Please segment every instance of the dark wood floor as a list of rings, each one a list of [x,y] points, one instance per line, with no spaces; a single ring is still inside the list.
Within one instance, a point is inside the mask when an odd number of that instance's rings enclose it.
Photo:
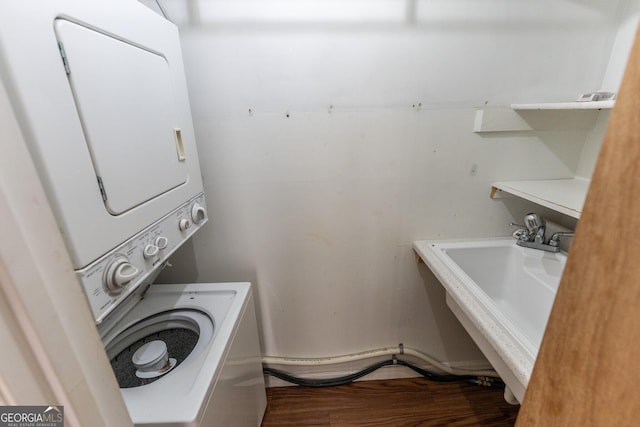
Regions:
[[[519,407],[507,404],[502,397],[503,389],[498,387],[488,388],[465,383],[436,383],[419,378],[393,380],[361,381],[342,386],[325,388],[289,387],[267,388],[268,405],[261,427],[310,426],[340,427],[355,426],[514,426]]]

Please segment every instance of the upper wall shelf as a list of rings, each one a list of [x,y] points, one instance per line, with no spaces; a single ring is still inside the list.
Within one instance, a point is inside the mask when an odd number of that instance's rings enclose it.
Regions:
[[[567,102],[545,103],[512,104],[511,103],[511,108],[515,110],[594,110],[609,109],[613,108],[615,101],[613,100],[608,100],[606,101],[576,102]]]
[[[590,180],[577,177],[569,179],[542,180],[520,181],[507,181],[494,183],[492,187],[491,196],[493,198],[501,197],[505,193],[511,194],[574,218],[580,219],[580,217],[589,186]]]
[[[474,132],[480,133],[487,132],[518,132],[536,130],[546,130],[589,129],[593,127],[599,114],[599,110],[612,109],[615,104],[614,100],[600,101],[547,103],[511,104],[510,108],[484,108],[476,111],[474,126]],[[574,218],[579,219],[581,215],[589,186],[590,180],[578,177],[564,179],[534,180],[526,181],[505,181],[493,183],[491,194],[492,198],[503,197],[507,195],[513,195]]]
[[[514,104],[504,107],[483,107],[476,110],[473,132],[478,133],[501,132],[520,132],[548,130],[587,130],[593,127],[601,110],[609,110],[614,107],[615,101],[610,100],[606,101],[576,102],[546,103]]]

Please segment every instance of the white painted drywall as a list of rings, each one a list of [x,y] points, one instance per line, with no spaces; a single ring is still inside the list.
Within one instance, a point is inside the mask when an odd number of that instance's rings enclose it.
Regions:
[[[580,160],[575,175],[590,179],[593,173],[607,127],[608,121],[611,114],[611,110],[606,111],[604,110],[599,113],[598,118],[593,128],[587,135],[583,149],[580,156]]]
[[[506,105],[517,102],[565,101],[600,88],[617,32],[621,1],[442,0],[436,1],[306,1],[303,8],[288,0],[241,1],[161,2],[170,17],[180,24],[186,70],[210,220],[209,224],[173,258],[173,267],[164,272],[161,281],[252,281],[255,285],[264,354],[275,356],[321,357],[405,343],[453,364],[473,363],[482,357],[446,306],[442,289],[424,265],[416,265],[411,248],[412,240],[508,235],[510,223],[536,207],[514,199],[490,200],[490,184],[496,180],[570,177],[576,173],[588,130],[479,134],[472,133],[475,109],[484,105]]]
[[[617,92],[626,66],[627,59],[635,37],[640,17],[640,1],[636,0],[628,0],[625,6],[621,8],[620,22],[603,81],[601,90],[613,92]]]

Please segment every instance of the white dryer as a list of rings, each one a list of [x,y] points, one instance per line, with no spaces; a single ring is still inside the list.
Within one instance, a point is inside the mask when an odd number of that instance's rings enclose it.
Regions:
[[[131,415],[137,425],[176,426],[222,425],[259,425],[266,404],[253,302],[249,284],[151,285],[169,256],[208,221],[178,36],[176,27],[134,0],[89,1],[63,0],[51,1],[0,3],[0,73],[72,258],[78,279],[83,287]]]

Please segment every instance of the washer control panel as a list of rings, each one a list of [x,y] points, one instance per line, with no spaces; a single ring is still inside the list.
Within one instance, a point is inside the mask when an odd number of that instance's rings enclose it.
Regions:
[[[90,304],[97,325],[122,301],[139,287],[153,273],[158,271],[169,256],[196,232],[208,220],[204,204],[204,195],[201,194],[173,211],[85,268],[76,272]]]

